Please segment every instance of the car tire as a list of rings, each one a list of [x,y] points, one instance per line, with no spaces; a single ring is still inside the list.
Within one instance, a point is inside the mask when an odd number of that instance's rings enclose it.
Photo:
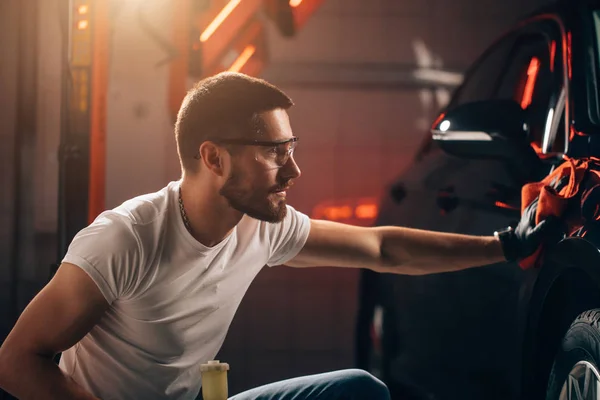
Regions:
[[[549,378],[546,396],[546,400],[578,400],[597,399],[600,387],[600,309],[594,309],[583,312],[575,319],[566,333],[557,352]]]

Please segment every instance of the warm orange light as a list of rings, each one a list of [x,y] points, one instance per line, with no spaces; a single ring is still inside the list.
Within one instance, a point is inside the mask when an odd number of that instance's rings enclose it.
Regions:
[[[506,203],[500,201],[496,201],[495,204],[496,206],[501,208],[514,210],[518,210],[519,209]]]
[[[581,134],[572,126],[571,126],[569,134],[569,140],[573,140],[575,137],[576,136],[581,136]]]
[[[302,3],[303,0],[290,0],[289,3],[290,7],[294,8],[298,6]]]
[[[536,80],[539,71],[539,67],[540,63],[537,57],[533,57],[530,62],[527,72],[527,79],[523,93],[521,104],[522,109],[526,109],[531,103]]]
[[[353,209],[349,206],[331,206],[324,208],[323,213],[324,217],[329,220],[334,221],[349,219],[353,216]]]
[[[357,206],[355,210],[355,216],[360,219],[373,219],[377,217],[378,212],[378,208],[377,204],[364,204]]]
[[[432,125],[432,129],[433,129],[442,121],[446,114],[445,112],[442,112],[435,120]]]
[[[350,204],[339,205],[319,206],[314,210],[312,217],[318,219],[325,219],[335,221],[346,221],[355,218],[361,220],[372,220],[377,217],[379,210],[377,203],[365,203],[354,206]]]
[[[207,41],[213,34],[223,22],[240,3],[242,0],[230,0],[228,4],[223,8],[215,18],[202,33],[200,37],[200,41],[203,42]]]
[[[554,70],[554,66],[556,50],[556,41],[552,41],[551,45],[551,49],[550,66],[552,72]]]
[[[83,20],[79,21],[77,26],[79,30],[83,30],[88,28],[89,24],[88,20]]]
[[[535,142],[531,142],[530,144],[532,148],[537,152],[535,153],[542,154],[543,152],[543,151],[541,147],[536,143]]]
[[[78,13],[81,14],[87,14],[89,9],[88,5],[82,5],[78,7]]]
[[[242,52],[229,68],[229,71],[235,72],[239,72],[256,51],[256,47],[252,45],[248,45]]]
[[[371,197],[366,198],[331,200],[325,201],[315,207],[312,212],[311,218],[316,219],[322,219],[355,224],[365,226],[369,225],[376,219],[379,212],[379,202],[377,198]]]
[[[568,39],[567,46],[567,58],[568,76],[570,80],[572,77],[572,41],[571,32],[569,32],[567,36],[567,41]]]
[[[110,2],[104,1],[96,1],[89,11],[94,14],[94,23],[90,23],[90,28],[93,32],[91,48],[91,69],[89,91],[89,168],[88,177],[89,181],[88,190],[88,223],[92,222],[105,208],[106,188],[106,164],[107,104],[109,85],[109,58],[111,41],[110,36],[111,29],[110,12]]]

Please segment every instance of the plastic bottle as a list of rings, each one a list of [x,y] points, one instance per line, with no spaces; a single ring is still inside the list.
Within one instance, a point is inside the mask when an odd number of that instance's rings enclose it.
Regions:
[[[202,395],[204,400],[227,400],[228,396],[228,389],[227,372],[229,369],[229,363],[222,363],[218,360],[211,360],[206,364],[202,364],[200,368],[202,380]]]

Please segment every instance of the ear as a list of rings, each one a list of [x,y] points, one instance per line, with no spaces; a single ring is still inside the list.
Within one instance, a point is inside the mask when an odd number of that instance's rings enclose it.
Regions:
[[[201,158],[202,162],[206,168],[214,173],[219,176],[222,176],[224,172],[223,157],[225,150],[213,142],[209,141],[204,141],[200,146],[199,151]]]

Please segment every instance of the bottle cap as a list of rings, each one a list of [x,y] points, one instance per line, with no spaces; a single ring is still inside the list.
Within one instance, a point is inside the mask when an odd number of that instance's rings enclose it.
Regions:
[[[222,363],[218,360],[211,360],[205,364],[201,364],[200,368],[201,372],[214,371],[228,371],[229,369],[229,364],[227,363]]]

